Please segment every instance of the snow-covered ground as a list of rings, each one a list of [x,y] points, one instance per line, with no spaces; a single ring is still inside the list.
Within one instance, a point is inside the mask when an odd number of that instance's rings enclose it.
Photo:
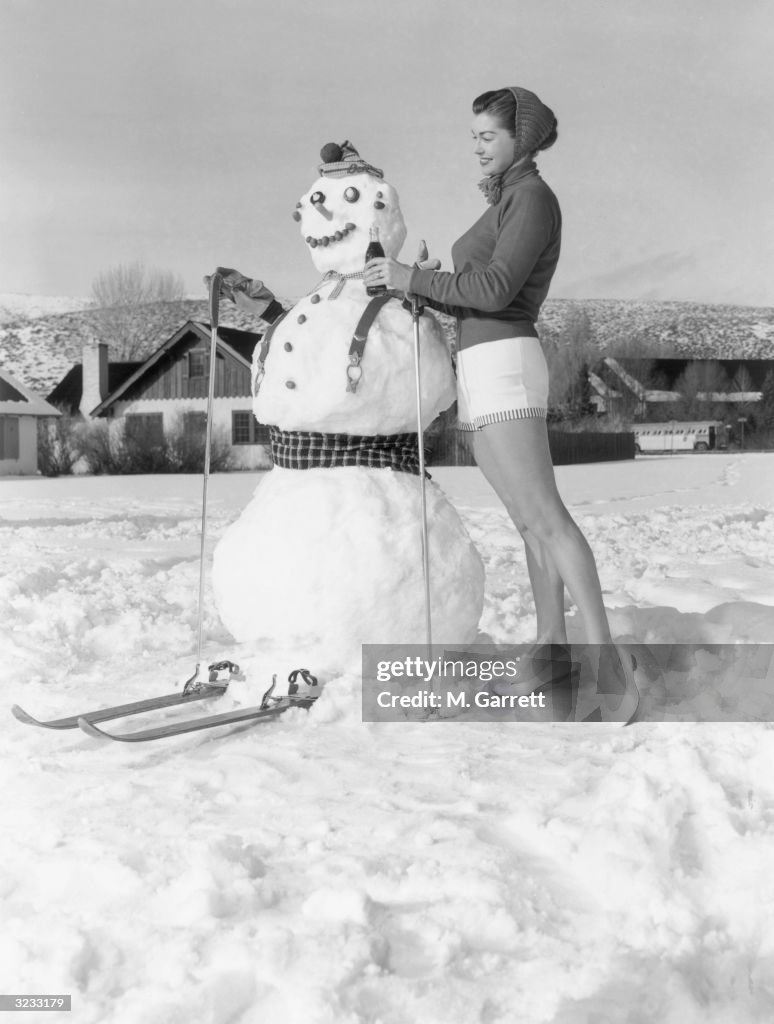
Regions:
[[[59,313],[64,313],[78,311],[93,305],[93,300],[86,298],[33,295],[21,293],[0,293],[0,324],[22,317],[33,319]]]
[[[3,716],[0,873],[0,993],[73,993],[72,1024],[582,1024],[745,1024],[774,1020],[774,732],[774,676],[754,681],[701,658],[665,675],[664,721],[629,727],[501,723],[363,724],[356,678],[334,679],[314,709],[227,735],[217,730],[147,745],[100,744],[81,734],[44,732]],[[201,483],[197,477],[3,479],[0,486],[0,647],[7,702],[50,717],[176,689],[194,667]],[[560,488],[596,552],[613,630],[650,643],[768,643],[774,636],[774,456],[751,454],[662,457],[559,469]],[[529,640],[534,626],[524,559],[513,530],[476,469],[432,470],[458,507],[486,562],[489,583],[482,629],[498,642]],[[250,498],[259,476],[231,474],[211,478],[209,547]],[[207,660],[239,656],[208,601],[205,626]],[[222,701],[253,701],[269,679],[261,677]],[[720,724],[691,722],[691,717],[740,719]]]

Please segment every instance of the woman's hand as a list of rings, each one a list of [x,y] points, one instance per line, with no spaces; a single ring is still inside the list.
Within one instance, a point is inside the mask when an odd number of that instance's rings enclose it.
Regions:
[[[404,292],[408,291],[413,268],[388,257],[378,257],[369,261],[366,265],[364,273],[364,281],[367,287],[385,286],[389,289]]]

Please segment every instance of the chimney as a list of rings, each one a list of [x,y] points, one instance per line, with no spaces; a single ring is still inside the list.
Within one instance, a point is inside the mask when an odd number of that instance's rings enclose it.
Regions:
[[[82,393],[79,410],[84,417],[89,418],[91,412],[108,396],[108,345],[104,343],[84,346],[82,353]]]

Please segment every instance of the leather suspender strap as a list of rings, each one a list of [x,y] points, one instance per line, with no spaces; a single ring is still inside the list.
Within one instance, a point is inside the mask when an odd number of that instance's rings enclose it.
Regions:
[[[273,334],[278,325],[287,315],[290,310],[284,310],[267,328],[259,344],[259,351],[253,384],[253,391],[255,396],[258,392],[265,372],[264,366],[269,350]]]
[[[355,329],[349,348],[347,372],[347,391],[355,393],[362,377],[361,363],[369,331],[380,310],[391,300],[397,297],[395,293],[389,291],[371,299],[362,314]],[[291,310],[285,310],[267,329],[260,342],[253,387],[254,394],[257,394],[265,372],[264,367],[274,332],[280,323]]]
[[[388,291],[371,299],[363,312],[355,330],[348,353],[349,361],[346,372],[347,378],[347,391],[355,393],[362,378],[362,366],[360,365],[367,340],[368,332],[379,312],[386,303],[397,297],[395,293]]]

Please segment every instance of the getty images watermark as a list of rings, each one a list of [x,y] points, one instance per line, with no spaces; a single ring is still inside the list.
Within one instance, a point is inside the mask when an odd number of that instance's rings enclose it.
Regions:
[[[518,659],[475,659],[467,655],[433,658],[407,654],[401,658],[377,659],[376,666],[377,691],[373,696],[379,709],[459,709],[466,710],[472,706],[480,708],[546,707],[546,697],[544,692],[517,693],[520,664]],[[484,685],[497,681],[503,682],[508,688],[499,693],[486,688],[459,686],[459,681],[472,679]],[[431,689],[430,684],[443,684]]]
[[[648,644],[623,642],[615,645],[478,645],[427,649],[426,645],[364,645],[362,709],[363,721],[482,721],[612,723],[671,721],[774,721],[774,644]]]

